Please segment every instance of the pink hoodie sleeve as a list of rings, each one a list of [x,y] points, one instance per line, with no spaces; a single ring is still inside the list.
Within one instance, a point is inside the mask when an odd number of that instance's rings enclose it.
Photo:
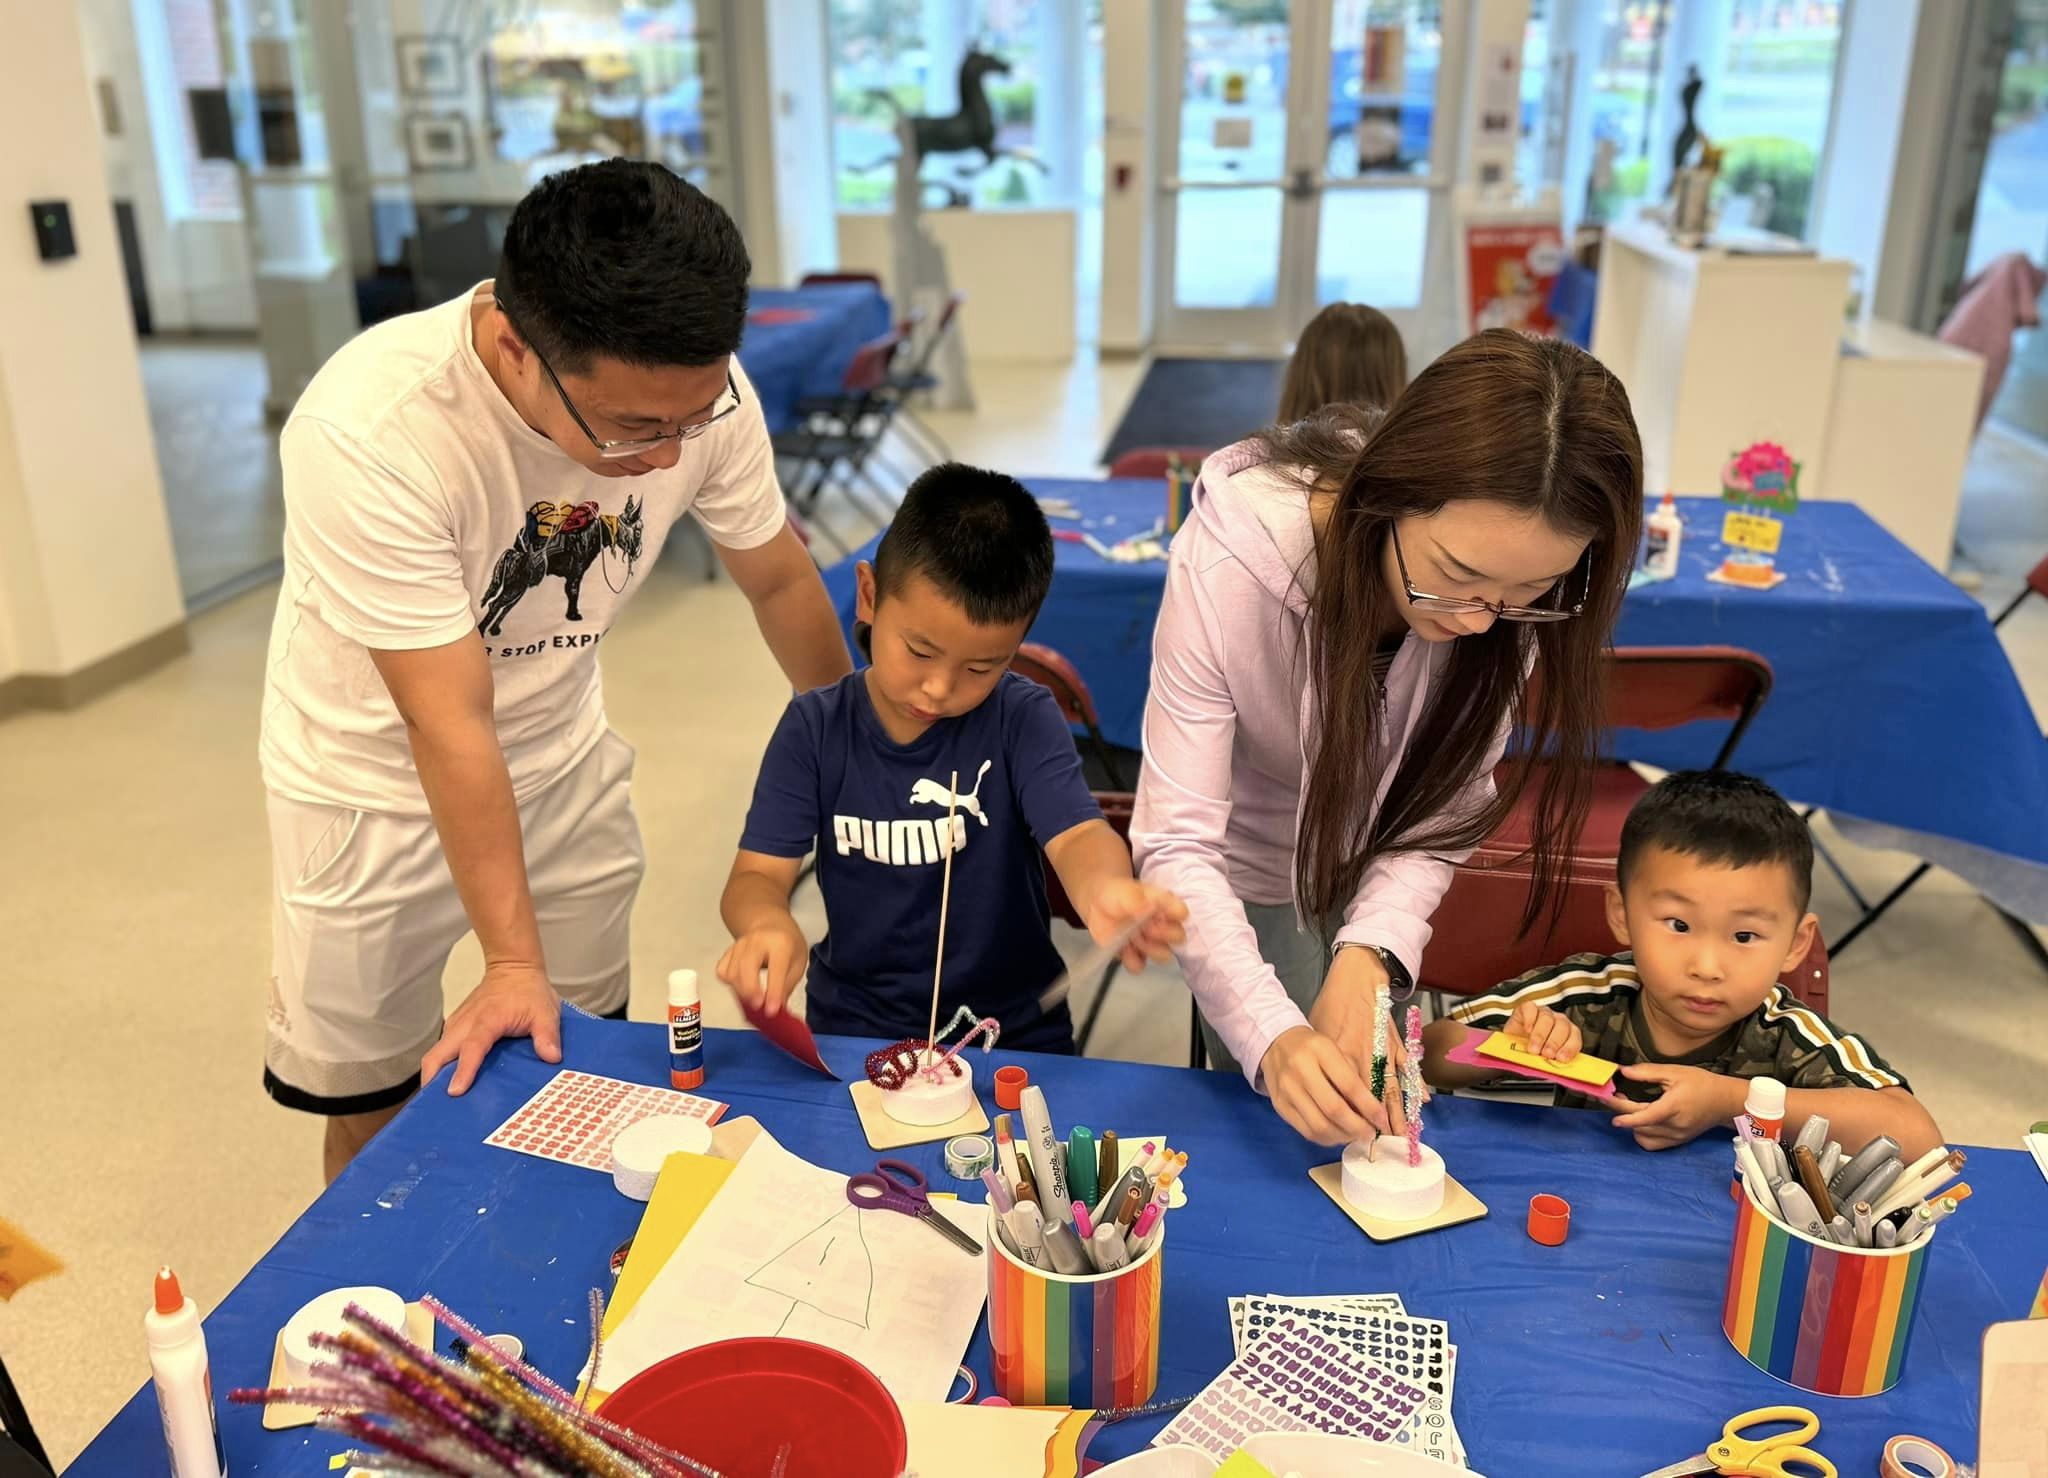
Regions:
[[[1253,929],[1227,875],[1223,842],[1231,813],[1232,759],[1238,713],[1229,686],[1224,624],[1218,615],[1218,601],[1265,599],[1241,564],[1227,558],[1198,573],[1189,557],[1172,560],[1154,639],[1153,668],[1143,730],[1143,760],[1131,836],[1135,861],[1143,881],[1178,893],[1190,910],[1178,959],[1203,1012],[1256,1090],[1261,1088],[1258,1068],[1273,1040],[1284,1031],[1307,1023],[1258,949]]]

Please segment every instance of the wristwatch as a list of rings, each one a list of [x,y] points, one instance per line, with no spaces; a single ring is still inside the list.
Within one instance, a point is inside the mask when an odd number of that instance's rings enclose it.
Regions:
[[[1388,975],[1393,997],[1399,1000],[1405,1000],[1412,996],[1416,987],[1412,976],[1405,965],[1391,950],[1379,945],[1353,941],[1339,942],[1333,951],[1332,958],[1346,948],[1361,948],[1369,950],[1379,958]]]

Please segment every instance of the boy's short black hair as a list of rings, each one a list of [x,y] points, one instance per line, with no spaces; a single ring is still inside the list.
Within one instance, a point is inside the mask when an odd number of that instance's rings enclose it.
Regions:
[[[1814,848],[1808,827],[1774,788],[1753,777],[1725,771],[1684,771],[1672,773],[1651,787],[1637,802],[1624,822],[1617,862],[1617,878],[1625,889],[1632,865],[1646,847],[1654,846],[1706,862],[1744,868],[1778,862],[1791,872],[1797,911],[1803,915],[1810,899]]]
[[[1034,620],[1049,590],[1053,565],[1053,543],[1048,522],[1032,493],[1006,474],[949,462],[927,470],[911,484],[873,558],[877,599],[900,589],[911,574],[921,574],[978,625],[999,625]]]
[[[519,333],[560,373],[584,373],[594,358],[607,357],[642,367],[707,366],[738,350],[746,320],[751,263],[739,231],[725,209],[660,164],[615,158],[550,175],[517,203],[506,229],[492,293]]]

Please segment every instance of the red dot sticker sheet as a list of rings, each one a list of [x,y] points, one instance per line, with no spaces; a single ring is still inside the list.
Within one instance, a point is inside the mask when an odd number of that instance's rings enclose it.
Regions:
[[[678,1091],[563,1069],[488,1137],[485,1144],[568,1164],[609,1173],[611,1144],[619,1133],[634,1122],[656,1115],[682,1115],[715,1124],[729,1105]]]

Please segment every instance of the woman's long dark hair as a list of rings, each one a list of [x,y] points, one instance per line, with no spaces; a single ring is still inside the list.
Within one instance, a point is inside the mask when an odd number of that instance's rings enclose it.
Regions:
[[[1635,557],[1644,496],[1640,440],[1622,384],[1590,355],[1566,343],[1492,329],[1458,345],[1424,369],[1383,418],[1338,409],[1262,435],[1269,461],[1336,499],[1318,538],[1305,642],[1319,737],[1310,756],[1296,855],[1297,903],[1310,920],[1343,910],[1373,860],[1391,853],[1465,850],[1476,846],[1501,826],[1544,758],[1531,838],[1533,885],[1521,930],[1561,903],[1564,864],[1588,809],[1602,730],[1602,660]],[[1561,533],[1590,539],[1584,566],[1566,578],[1565,602],[1587,589],[1583,613],[1555,624],[1497,621],[1487,632],[1454,641],[1381,806],[1371,804],[1382,776],[1381,707],[1372,665],[1379,634],[1398,621],[1405,594],[1382,575],[1389,529],[1397,519],[1431,515],[1458,499],[1482,499],[1537,513]],[[1504,720],[1521,734],[1491,805],[1460,808],[1459,794],[1477,778]],[[1531,706],[1524,674],[1532,649],[1543,673]]]

